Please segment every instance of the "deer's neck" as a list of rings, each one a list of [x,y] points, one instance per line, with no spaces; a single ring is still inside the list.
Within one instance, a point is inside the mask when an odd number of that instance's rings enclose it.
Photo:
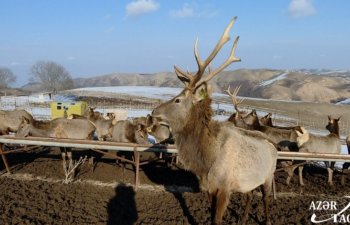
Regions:
[[[186,124],[182,130],[174,134],[175,138],[175,142],[179,150],[179,157],[186,169],[190,170],[197,175],[206,174],[211,166],[215,159],[215,150],[216,138],[219,131],[219,126],[218,122],[212,121],[211,99],[206,99],[194,106],[192,108]]]
[[[339,127],[338,123],[334,123],[334,128],[332,133],[336,135],[338,137],[340,137],[339,131]]]
[[[38,137],[50,137],[50,133],[52,132],[47,131],[49,130],[37,128],[36,127],[32,127],[30,130],[30,132],[29,132],[31,136]]]

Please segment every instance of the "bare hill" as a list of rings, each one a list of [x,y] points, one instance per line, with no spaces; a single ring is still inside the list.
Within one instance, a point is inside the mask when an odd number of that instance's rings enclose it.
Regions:
[[[350,98],[350,71],[309,70],[300,70],[294,71],[263,69],[251,70],[245,69],[241,69],[233,71],[226,71],[222,74],[214,78],[211,83],[214,87],[214,91],[223,92],[229,85],[233,86],[242,85],[240,95],[248,97],[252,97],[281,100],[296,100],[314,102],[336,102]],[[182,83],[179,81],[174,73],[166,72],[161,73],[149,74],[136,74],[118,73],[88,78],[79,78],[74,80],[75,87],[121,86],[148,86],[171,87],[182,87]]]

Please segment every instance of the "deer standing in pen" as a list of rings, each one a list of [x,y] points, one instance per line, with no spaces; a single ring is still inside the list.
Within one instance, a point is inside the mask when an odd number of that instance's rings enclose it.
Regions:
[[[296,131],[301,131],[301,127],[299,126],[287,128],[283,128],[266,126],[260,124],[260,121],[255,110],[243,117],[241,112],[237,106],[242,103],[244,99],[238,100],[237,97],[240,87],[235,88],[233,92],[230,91],[230,86],[226,91],[231,98],[235,109],[236,113],[231,116],[228,121],[232,122],[236,126],[244,129],[251,130],[256,130],[261,132],[265,134],[267,138],[277,145],[279,148],[279,150],[290,151],[298,151],[299,149],[297,142],[298,135]],[[286,184],[289,185],[292,178],[294,174],[294,170],[299,166],[297,165],[293,165],[293,161],[286,161],[282,160],[281,164],[284,170],[288,175],[286,180]]]
[[[207,76],[203,76],[209,64],[215,57],[225,43],[230,40],[229,32],[235,22],[236,16],[228,25],[214,49],[205,61],[201,60],[198,53],[197,40],[194,48],[195,56],[198,66],[198,71],[194,74],[186,72],[175,66],[175,71],[178,77],[185,85],[183,91],[172,99],[162,104],[153,110],[152,117],[156,117],[169,124],[172,129],[176,147],[179,151],[178,156],[185,169],[192,171],[198,178],[202,190],[207,192],[212,205],[212,223],[221,224],[232,192],[248,193],[247,203],[241,221],[242,225],[246,223],[252,198],[252,191],[258,187],[262,187],[266,216],[266,223],[271,224],[269,213],[269,196],[271,192],[273,178],[276,167],[277,151],[275,145],[270,142],[260,132],[244,130],[236,127],[230,122],[220,122],[212,120],[211,95],[211,89],[208,82],[232,63],[241,61],[235,55],[238,37],[235,40],[229,58],[218,68],[209,72]]]
[[[323,136],[310,134],[305,128],[302,128],[302,132],[297,131],[298,135],[297,140],[300,152],[326,153],[341,154],[341,145],[339,135],[339,128],[338,124],[340,117],[337,119],[333,119],[328,115],[329,122],[326,127],[330,132],[330,134]],[[328,174],[328,184],[333,187],[333,181],[332,179],[333,175],[333,171],[335,162],[325,162],[327,168]],[[304,185],[302,174],[303,166],[299,166],[299,181],[301,185]]]
[[[8,111],[0,110],[0,135],[3,135],[8,134],[11,132],[17,132],[18,129],[22,121],[22,117],[26,118],[30,123],[33,123],[34,120],[32,115],[26,111],[24,110],[16,110]]]

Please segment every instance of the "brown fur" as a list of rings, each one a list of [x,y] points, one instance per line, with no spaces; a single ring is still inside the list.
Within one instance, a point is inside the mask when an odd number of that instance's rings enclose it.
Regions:
[[[209,70],[207,76],[203,77],[207,67],[222,47],[229,39],[229,32],[236,18],[230,21],[218,43],[206,60],[202,61],[198,54],[196,43],[195,48],[195,55],[199,70],[195,73],[185,72],[175,66],[175,71],[178,77],[187,86],[181,93],[172,99],[162,104],[152,111],[152,116],[160,119],[171,127],[179,153],[179,158],[185,168],[195,173],[199,180],[201,189],[208,192],[209,199],[212,203],[213,223],[220,225],[230,199],[230,193],[235,192],[248,193],[259,186],[263,186],[263,194],[266,216],[266,223],[271,224],[269,213],[269,195],[271,191],[273,176],[276,166],[277,153],[276,148],[257,132],[239,129],[229,122],[220,122],[212,121],[211,98],[211,88],[206,83],[217,75],[226,67],[233,62],[237,62],[241,60],[234,56],[238,40],[238,36],[234,41],[230,55],[224,63],[213,71]],[[242,225],[247,221],[249,201],[242,219]]]
[[[257,162],[263,164],[271,162],[271,156],[273,159],[273,168],[270,176],[265,182],[266,193],[270,193],[273,173],[275,169],[277,153],[275,147],[267,140],[265,135],[260,132],[245,130],[235,127],[231,122],[219,122],[212,120],[211,99],[206,97],[199,101],[196,96],[189,91],[185,89],[182,93],[173,99],[161,105],[153,111],[152,116],[157,117],[164,118],[164,121],[168,121],[173,130],[176,145],[179,150],[179,160],[183,163],[185,169],[189,170],[196,174],[200,182],[201,189],[207,191],[211,199],[216,200],[215,215],[215,223],[220,224],[229,200],[230,191],[241,191],[240,180],[231,175],[221,175],[222,170],[233,170],[231,168],[256,166],[253,158],[262,153],[269,160],[262,159]],[[188,113],[183,114],[178,112],[177,102],[182,102]],[[268,196],[264,194],[264,200],[267,212],[267,221],[269,221],[268,212]],[[221,163],[223,155],[227,155],[227,159],[233,157],[229,165],[225,162]],[[259,166],[259,167],[258,173],[266,170]],[[247,193],[247,189],[242,189],[243,193]],[[230,143],[236,139],[238,143]],[[263,149],[252,147],[251,146],[258,146]],[[240,174],[240,169],[237,169],[237,173]],[[249,144],[243,144],[246,140]],[[244,213],[243,219],[247,219]],[[217,184],[219,179],[221,185]],[[274,152],[270,152],[272,148]],[[240,156],[236,156],[239,152]],[[214,181],[212,176],[215,177]],[[195,103],[191,102],[198,101]]]
[[[160,120],[156,118],[154,118],[150,115],[147,115],[146,119],[145,124],[147,128],[147,132],[155,138],[157,143],[166,144],[170,144],[174,143],[172,134],[168,125],[164,124],[162,124]]]
[[[301,127],[299,126],[289,126],[287,127],[283,126],[279,126],[273,125],[271,116],[273,115],[270,113],[266,115],[259,120],[261,125],[265,126],[272,127],[280,129],[291,130],[296,130],[301,131]]]
[[[302,141],[300,148],[300,152],[324,153],[341,154],[341,146],[339,136],[339,131],[338,120],[331,120],[329,116],[329,120],[332,124],[328,124],[327,127],[331,132],[329,135],[324,136],[309,134],[306,130],[302,129],[304,133],[298,133],[298,139],[307,139]],[[332,179],[333,175],[333,171],[335,162],[325,162],[328,172],[328,183],[331,187],[334,184]],[[299,166],[299,183],[304,186],[302,175],[303,166]]]
[[[272,119],[272,115],[273,114],[269,113],[260,119],[260,123],[265,126],[268,126],[273,127]]]
[[[49,121],[35,121],[31,124],[27,119],[23,117],[20,126],[16,135],[18,137],[25,137],[29,136],[42,137],[63,138],[78,139],[92,139],[95,130],[95,126],[91,122],[86,119],[81,119],[71,120],[63,118],[59,118]]]
[[[118,142],[133,143],[144,144],[148,144],[148,138],[146,128],[145,126],[141,124],[137,124],[131,121],[125,120],[119,120],[112,128],[111,135],[112,136],[106,140]]]
[[[22,117],[26,118],[31,124],[34,120],[31,114],[24,110],[18,110],[6,111],[0,110],[0,135],[5,135],[10,133],[8,132],[17,132],[18,128],[21,123],[22,119]]]
[[[87,111],[85,112],[84,116],[88,119],[93,122],[99,119],[103,119],[103,117],[101,113],[97,111],[95,111],[96,107],[89,107]]]
[[[282,129],[274,127],[265,126],[260,124],[259,119],[257,115],[255,110],[253,110],[250,114],[246,115],[250,117],[250,120],[251,124],[247,124],[244,119],[240,116],[236,116],[235,120],[234,121],[235,126],[237,126],[244,129],[251,130],[256,130],[261,132],[265,134],[268,138],[270,140],[275,144],[281,149],[289,150],[294,151],[298,151],[298,148],[296,142],[297,135],[295,131],[300,129],[299,125],[293,129]]]
[[[87,119],[91,121],[95,126],[96,128],[95,132],[98,139],[98,140],[103,141],[110,138],[112,134],[113,127],[116,123],[117,121],[113,116],[113,119],[110,118],[112,117],[108,117],[108,119],[106,119],[102,116],[100,112],[97,112],[93,110],[96,109],[90,107],[83,117],[83,115],[72,114],[67,118],[70,119]]]
[[[212,99],[205,99],[196,106],[192,106],[187,122],[182,132],[175,135],[176,144],[183,150],[183,154],[187,157],[181,158],[184,162],[182,163],[186,165],[196,174],[207,174],[215,158],[216,153],[211,150],[215,139],[220,129],[218,122],[210,120],[213,113],[210,104],[211,106]],[[194,144],[188,145],[189,142],[193,142]]]

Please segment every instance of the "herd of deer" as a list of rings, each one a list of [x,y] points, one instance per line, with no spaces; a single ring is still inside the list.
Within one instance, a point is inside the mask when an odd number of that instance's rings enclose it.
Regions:
[[[73,114],[65,118],[58,118],[47,121],[35,120],[31,114],[24,110],[4,111],[0,111],[0,135],[8,134],[11,132],[15,132],[16,137],[25,137],[29,136],[40,137],[77,139],[93,140],[95,133],[98,140],[103,141],[128,142],[142,144],[149,144],[148,138],[148,134],[154,136],[157,142],[161,143],[172,137],[168,126],[161,124],[156,118],[152,118],[151,116],[135,118],[132,120],[118,120],[115,118],[106,119],[101,113],[94,111],[94,108],[89,108],[84,115],[77,115]]]
[[[289,127],[280,127],[272,125],[271,114],[259,119],[255,110],[247,114],[239,110],[238,106],[242,101],[237,100],[238,87],[232,94],[229,87],[227,91],[231,97],[236,111],[227,121],[219,122],[212,119],[213,112],[211,106],[211,88],[208,82],[233,62],[241,61],[235,55],[238,39],[235,39],[229,58],[215,70],[211,70],[209,65],[226,42],[230,41],[229,32],[236,20],[236,16],[228,25],[213,51],[204,61],[200,59],[196,40],[194,51],[199,70],[194,73],[186,72],[175,66],[175,71],[179,79],[184,83],[185,87],[181,93],[153,110],[151,115],[130,120],[105,119],[97,112],[90,108],[85,116],[73,116],[73,119],[63,118],[55,119],[47,122],[37,121],[28,113],[22,110],[14,111],[0,111],[0,134],[15,132],[18,137],[32,136],[79,139],[91,139],[95,133],[99,140],[104,140],[122,142],[130,142],[144,144],[148,143],[147,136],[151,133],[160,143],[172,137],[178,150],[179,161],[183,164],[184,168],[193,172],[199,180],[201,189],[207,192],[211,204],[213,224],[221,224],[232,192],[247,193],[247,199],[246,206],[240,222],[244,225],[247,220],[252,197],[252,191],[260,186],[262,191],[266,216],[266,224],[271,224],[269,209],[269,202],[277,161],[277,151],[283,150],[305,152],[334,153],[340,153],[340,144],[338,123],[340,118],[336,119],[329,117],[329,122],[326,127],[331,134],[324,136],[318,136],[311,134],[304,128],[299,126]],[[296,168],[299,167],[299,185],[304,185],[302,175],[303,166],[299,164],[294,165],[290,162],[280,162],[287,167],[288,174],[287,183],[289,184]],[[326,163],[328,172],[328,184],[333,185],[332,179],[334,163]],[[350,136],[348,136],[347,143],[350,151]]]

